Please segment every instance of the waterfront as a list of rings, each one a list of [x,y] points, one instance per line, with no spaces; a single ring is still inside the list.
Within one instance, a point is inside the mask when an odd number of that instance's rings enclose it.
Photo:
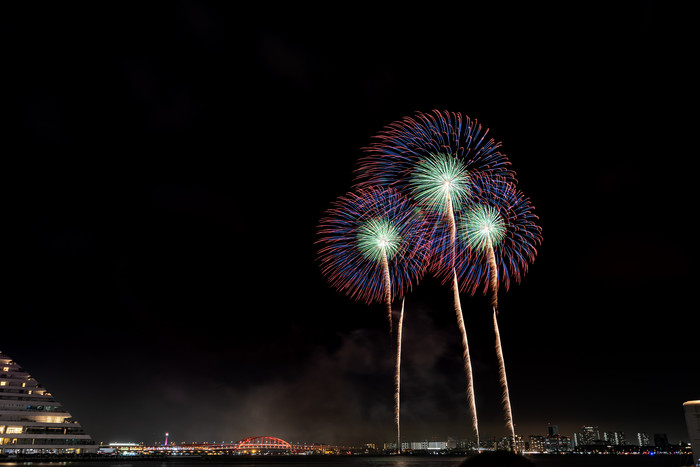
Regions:
[[[201,457],[171,457],[155,459],[133,458],[113,458],[76,460],[60,459],[48,461],[33,461],[29,459],[0,459],[0,466],[24,466],[47,467],[69,466],[76,467],[183,467],[235,465],[239,467],[261,467],[283,465],[297,466],[334,467],[344,466],[351,467],[459,467],[468,457],[434,456],[261,456],[248,457],[237,456],[205,456]],[[598,455],[551,455],[541,454],[524,456],[536,466],[545,467],[591,467],[595,466],[606,467],[673,467],[690,466],[689,456],[668,455],[644,456],[640,455],[628,456]]]

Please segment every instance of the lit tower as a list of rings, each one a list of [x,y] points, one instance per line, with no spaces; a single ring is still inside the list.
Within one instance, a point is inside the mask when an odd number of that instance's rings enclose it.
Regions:
[[[169,433],[167,432],[166,431],[165,436],[164,446],[167,446],[168,444],[168,439]]]
[[[700,400],[695,400],[693,401],[688,401],[683,404],[688,432],[691,442],[691,446],[694,460],[693,464],[697,466],[700,462]]]

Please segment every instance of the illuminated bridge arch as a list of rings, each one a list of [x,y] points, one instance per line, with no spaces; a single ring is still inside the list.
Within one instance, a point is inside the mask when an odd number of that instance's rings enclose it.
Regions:
[[[250,451],[254,450],[271,451],[276,451],[297,452],[290,443],[279,438],[267,436],[255,436],[246,438],[237,442],[234,446],[234,451]]]

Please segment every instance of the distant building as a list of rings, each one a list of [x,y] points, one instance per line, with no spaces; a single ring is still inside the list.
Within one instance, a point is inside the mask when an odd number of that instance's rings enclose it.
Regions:
[[[512,436],[507,436],[500,438],[496,444],[495,450],[503,450],[510,451],[514,449],[518,452],[526,451],[526,443],[523,439],[521,435],[516,434],[514,440]]]
[[[688,401],[683,404],[688,434],[690,438],[693,458],[696,464],[700,464],[700,400],[696,400],[694,401]]]
[[[654,445],[657,450],[663,452],[669,452],[669,444],[667,436],[665,433],[654,433]]]
[[[544,441],[546,453],[559,453],[568,452],[572,451],[574,446],[573,441],[570,437],[558,435],[554,435],[552,436],[547,436]]]
[[[528,449],[527,448],[527,444],[529,444],[524,440],[522,435],[520,435],[516,434],[514,442],[516,451],[519,452],[523,452]]]
[[[548,436],[554,436],[559,434],[558,425],[556,425],[548,424],[547,427],[548,432]]]
[[[476,449],[476,442],[472,440],[464,439],[460,439],[455,441],[456,449]]]
[[[529,435],[529,450],[532,452],[541,453],[545,453],[545,437],[541,435]]]
[[[447,449],[447,442],[445,441],[430,441],[429,440],[427,449],[430,450],[443,450]]]
[[[443,451],[449,449],[453,449],[457,447],[457,441],[449,437],[447,441],[403,441],[401,444],[402,450],[407,451]],[[391,449],[395,447],[397,443],[385,443],[384,445],[385,449]]]
[[[92,439],[52,395],[8,356],[0,351],[0,454],[60,454],[97,452],[97,447]]]
[[[615,437],[616,445],[622,446],[627,445],[627,442],[625,434],[623,431],[619,431],[621,432],[615,432]]]
[[[637,434],[637,440],[640,447],[650,446],[650,438],[647,432],[640,432],[638,433]]]
[[[582,439],[581,445],[590,445],[595,444],[595,442],[600,440],[599,428],[596,426],[583,426],[581,430]]]
[[[624,432],[604,432],[603,440],[609,445],[614,446],[622,446],[626,444],[626,440],[625,437]]]

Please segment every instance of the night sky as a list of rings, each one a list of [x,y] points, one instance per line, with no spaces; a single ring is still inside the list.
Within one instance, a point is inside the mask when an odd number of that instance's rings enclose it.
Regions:
[[[543,229],[538,255],[522,283],[500,293],[500,324],[516,429],[521,435],[545,434],[549,422],[569,436],[582,425],[598,425],[601,431],[625,431],[630,442],[638,431],[667,434],[671,443],[687,438],[682,402],[700,398],[692,259],[696,253],[694,162],[690,67],[698,55],[688,47],[688,12],[670,10],[653,2],[590,2],[495,4],[390,9],[242,7],[232,2],[51,3],[3,9],[0,21],[1,63],[2,221],[0,311],[0,350],[14,358],[55,396],[97,441],[161,442],[167,430],[172,441],[234,441],[253,435],[279,436],[291,442],[380,443],[393,440],[393,352],[382,306],[361,304],[329,288],[316,262],[316,226],[331,202],[351,189],[356,161],[375,133],[405,116],[434,109],[462,112],[489,129],[516,170],[520,189],[530,197]],[[427,276],[407,297],[402,368],[402,438],[413,440],[471,437],[460,338],[448,288]],[[505,436],[490,311],[485,298],[463,296],[482,438]]]

